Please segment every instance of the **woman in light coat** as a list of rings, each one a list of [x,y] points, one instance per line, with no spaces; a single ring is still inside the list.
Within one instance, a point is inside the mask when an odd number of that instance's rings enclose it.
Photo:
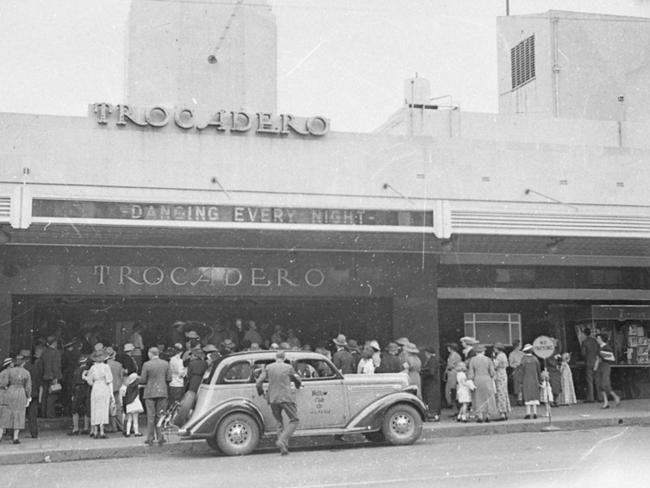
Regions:
[[[495,375],[494,379],[496,392],[496,402],[497,410],[500,416],[501,420],[507,420],[509,414],[511,410],[510,401],[508,391],[508,377],[507,375],[508,359],[504,351],[504,345],[501,343],[494,343],[494,357]]]
[[[113,379],[110,367],[105,362],[109,357],[103,349],[92,354],[91,358],[95,364],[86,372],[85,379],[91,387],[90,409],[91,431],[90,436],[99,439],[107,439],[104,430],[104,425],[109,422],[109,413],[111,400],[113,397],[113,392],[112,385]]]
[[[496,412],[494,381],[495,371],[493,360],[485,356],[485,345],[478,345],[474,348],[475,352],[475,356],[470,359],[467,378],[472,380],[476,388],[473,394],[472,406],[474,411],[478,417],[476,422],[490,422],[489,414]]]
[[[409,377],[409,384],[417,386],[417,394],[418,398],[422,399],[421,384],[421,374],[422,363],[419,355],[419,351],[414,343],[408,343],[403,346],[402,352],[403,356],[403,363],[405,371]]]

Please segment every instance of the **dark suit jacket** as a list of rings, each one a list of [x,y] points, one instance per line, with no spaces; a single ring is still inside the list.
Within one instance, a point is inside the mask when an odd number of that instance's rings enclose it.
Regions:
[[[61,361],[61,354],[59,350],[48,346],[44,350],[40,359],[41,359],[43,367],[43,379],[46,381],[55,380],[62,380]]]
[[[341,349],[333,354],[332,360],[335,366],[344,374],[351,374],[356,373],[353,367],[354,359],[351,353],[345,349]]]
[[[171,375],[169,367],[169,363],[159,358],[155,358],[143,363],[142,372],[140,379],[140,383],[145,385],[143,396],[144,399],[157,398],[166,398],[168,395],[168,384],[171,380]]]
[[[586,367],[593,369],[600,350],[597,340],[591,336],[587,336],[584,340],[581,346],[581,352],[585,360]]]

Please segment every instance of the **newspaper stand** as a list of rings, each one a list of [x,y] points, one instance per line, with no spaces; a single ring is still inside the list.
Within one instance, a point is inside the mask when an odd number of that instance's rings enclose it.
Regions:
[[[544,370],[546,370],[546,365],[545,360],[549,357],[553,355],[555,348],[555,344],[554,340],[546,336],[538,336],[533,343],[533,350],[536,355],[544,360]],[[548,419],[548,423],[542,427],[541,432],[553,432],[561,429],[552,424],[552,419],[550,401],[550,395],[548,394],[550,387],[548,380],[548,375],[545,375],[544,382],[544,387],[547,398],[546,399],[546,412]]]

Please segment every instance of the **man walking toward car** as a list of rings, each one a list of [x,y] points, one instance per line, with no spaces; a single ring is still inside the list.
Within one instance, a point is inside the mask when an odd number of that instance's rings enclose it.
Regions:
[[[149,360],[142,367],[142,372],[140,380],[140,384],[145,385],[143,397],[146,405],[147,421],[147,437],[146,444],[152,445],[154,441],[154,433],[156,431],[159,445],[165,444],[165,440],[161,429],[157,428],[157,423],[160,417],[167,407],[168,389],[168,384],[171,380],[171,375],[168,363],[159,358],[159,350],[155,347],[151,347],[148,352]]]
[[[274,417],[278,425],[278,437],[276,444],[283,456],[289,454],[288,445],[291,436],[297,427],[299,421],[295,396],[295,392],[291,388],[292,381],[298,390],[301,385],[300,379],[293,367],[285,362],[285,353],[282,349],[276,353],[276,362],[268,365],[262,372],[256,382],[257,391],[260,396],[264,395],[263,382],[268,378],[268,400]],[[283,410],[290,421],[285,425],[282,415]]]

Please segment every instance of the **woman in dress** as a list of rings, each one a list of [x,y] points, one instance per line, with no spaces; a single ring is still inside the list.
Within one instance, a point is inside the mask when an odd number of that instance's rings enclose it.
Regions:
[[[562,362],[560,367],[562,388],[559,404],[564,405],[576,404],[577,400],[574,387],[573,377],[569,363],[570,363],[570,353],[563,353],[561,358]]]
[[[456,412],[460,408],[457,402],[458,402],[456,392],[457,383],[456,379],[457,375],[457,366],[462,360],[456,344],[450,343],[447,346],[448,356],[444,375],[445,387],[445,399],[448,406],[453,409],[456,407]],[[455,412],[452,416],[457,416]]]
[[[96,351],[91,357],[93,364],[86,374],[85,379],[91,387],[90,408],[91,437],[102,439],[106,439],[104,427],[109,421],[110,402],[113,397],[112,383],[113,379],[110,368],[105,362],[108,358],[107,354],[103,351]]]
[[[478,345],[474,347],[475,355],[470,359],[468,369],[468,379],[471,379],[476,387],[474,391],[472,402],[473,409],[477,415],[477,422],[490,422],[489,415],[496,410],[494,383],[495,370],[493,361],[485,356],[485,345]]]
[[[511,410],[510,401],[508,393],[508,379],[507,375],[508,359],[504,351],[504,345],[501,343],[494,343],[494,355],[495,377],[494,377],[496,393],[496,406],[501,420],[507,420],[509,413]]]
[[[533,354],[533,345],[527,344],[523,347],[524,356],[521,361],[520,368],[519,382],[523,401],[526,407],[526,412],[525,419],[530,419],[532,415],[535,420],[537,417],[537,407],[540,403],[541,370],[539,361]]]
[[[13,444],[20,444],[19,436],[20,430],[24,429],[25,425],[25,416],[26,408],[31,400],[31,377],[28,371],[23,368],[25,358],[20,355],[16,357],[15,366],[11,367],[10,365],[0,373],[0,388],[5,389],[3,394],[4,398],[4,405],[0,407],[2,414],[0,414],[0,439],[1,439],[5,429],[13,429]]]
[[[422,399],[421,384],[421,374],[422,363],[419,355],[419,351],[415,344],[409,342],[403,346],[403,366],[409,377],[409,384],[417,386],[417,394],[418,398]]]

